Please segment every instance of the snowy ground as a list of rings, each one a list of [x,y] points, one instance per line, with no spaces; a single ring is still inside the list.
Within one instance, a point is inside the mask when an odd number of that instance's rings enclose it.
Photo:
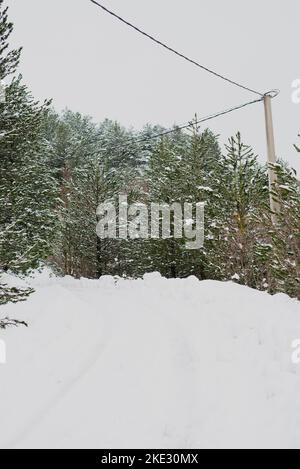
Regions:
[[[7,364],[0,366],[0,448],[159,448],[300,447],[300,366],[291,363],[291,342],[300,336],[300,303],[283,295],[270,296],[232,283],[200,282],[193,278],[182,280],[166,280],[155,274],[146,275],[144,280],[128,281],[104,277],[100,280],[51,279],[46,272],[31,280],[36,290],[27,302],[2,307],[0,317],[6,316],[27,321],[30,328],[20,327],[0,332],[0,339],[5,340],[7,349]]]

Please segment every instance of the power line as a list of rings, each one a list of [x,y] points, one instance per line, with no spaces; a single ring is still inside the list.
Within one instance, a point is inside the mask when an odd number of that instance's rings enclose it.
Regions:
[[[145,142],[165,136],[176,132],[182,130],[190,128],[194,126],[213,119],[241,109],[251,105],[262,101],[263,97],[258,99],[238,105],[222,111],[217,113],[215,113],[179,126],[176,126],[172,129],[167,130],[147,137],[137,138],[133,138],[125,144],[118,146],[114,147],[114,149],[123,149],[127,145],[132,143],[136,144]]]
[[[241,84],[230,79],[202,65],[190,58],[172,48],[151,35],[142,30],[123,18],[95,0],[89,0],[93,3],[99,7],[104,11],[144,36],[148,38],[152,41],[159,45],[178,56],[200,68],[217,77],[222,79],[227,82],[238,87],[263,97],[264,93],[259,92]]]
[[[179,130],[183,130],[189,128],[193,126],[207,121],[229,113],[243,108],[249,105],[259,102],[261,102],[263,98],[261,98],[256,100],[245,103],[225,110],[214,114],[209,115],[198,120],[198,119],[190,122],[186,124],[179,126],[175,126],[175,128],[166,131],[152,136],[148,138],[146,137],[142,139],[139,140],[139,142],[145,140],[158,138],[165,135],[175,132]]]

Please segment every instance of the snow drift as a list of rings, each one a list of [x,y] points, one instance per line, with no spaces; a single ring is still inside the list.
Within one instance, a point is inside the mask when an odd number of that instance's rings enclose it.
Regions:
[[[126,280],[106,277],[96,280],[51,277],[45,272],[26,282],[37,290],[26,302],[2,306],[0,315],[27,321],[29,328],[13,328],[0,332],[0,338],[6,342],[7,363],[0,366],[0,448],[188,448],[291,448],[300,447],[300,366],[292,363],[291,342],[300,336],[300,303],[282,294],[272,296],[229,282],[199,281],[195,278],[167,280],[156,274],[146,274],[143,280]]]

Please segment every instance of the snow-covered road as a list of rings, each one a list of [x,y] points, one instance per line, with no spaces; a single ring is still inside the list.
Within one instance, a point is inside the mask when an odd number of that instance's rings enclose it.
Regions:
[[[37,291],[26,302],[2,307],[1,315],[26,320],[30,328],[17,328],[1,332],[0,339],[5,340],[7,349],[7,363],[0,366],[0,447],[35,448],[145,448],[300,447],[300,366],[291,363],[291,342],[300,336],[300,303],[283,295],[270,296],[232,283],[200,282],[194,278],[183,280],[166,280],[155,274],[146,275],[144,280],[116,280],[109,276],[94,280],[50,277],[45,272],[31,281]]]

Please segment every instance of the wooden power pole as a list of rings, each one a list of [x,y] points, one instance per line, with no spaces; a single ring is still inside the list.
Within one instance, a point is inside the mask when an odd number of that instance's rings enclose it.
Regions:
[[[275,214],[279,212],[279,204],[274,199],[272,192],[274,185],[277,181],[277,177],[273,167],[277,160],[276,157],[275,146],[274,131],[272,114],[272,110],[271,99],[276,96],[279,92],[275,91],[264,94],[264,102],[265,116],[266,130],[267,142],[268,164],[269,183],[270,201],[270,205],[271,211]],[[273,215],[272,219],[275,221],[277,215]]]

